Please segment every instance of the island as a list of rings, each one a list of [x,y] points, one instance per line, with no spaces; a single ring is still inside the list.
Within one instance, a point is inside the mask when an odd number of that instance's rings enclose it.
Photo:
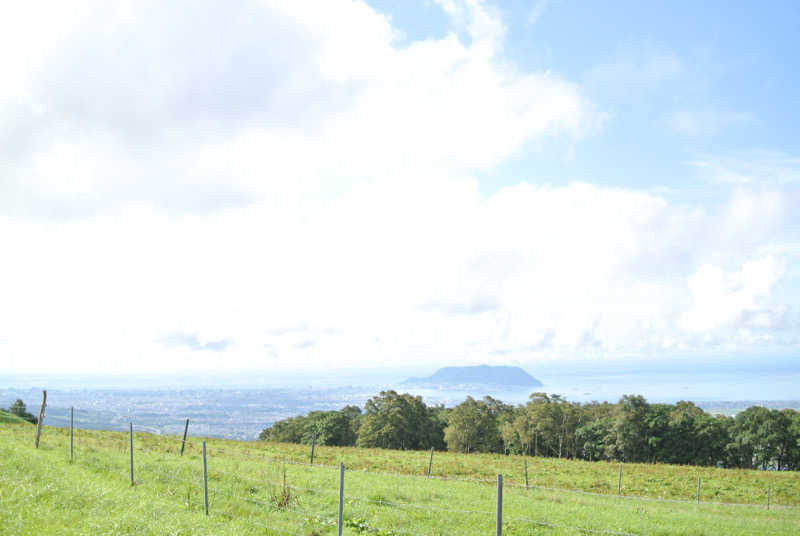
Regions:
[[[535,387],[542,386],[541,382],[519,367],[513,366],[499,366],[480,365],[476,366],[461,366],[445,367],[438,370],[431,376],[422,378],[409,378],[403,384],[421,386],[487,385],[510,387]]]

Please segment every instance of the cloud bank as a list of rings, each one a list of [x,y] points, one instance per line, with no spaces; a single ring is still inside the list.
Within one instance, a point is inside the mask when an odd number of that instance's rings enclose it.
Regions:
[[[527,72],[504,59],[505,29],[497,14],[479,1],[440,1],[454,28],[441,39],[402,42],[391,21],[360,1],[276,2],[117,3],[19,4],[0,24],[0,58],[7,84],[0,85],[0,330],[2,371],[51,370],[114,372],[133,370],[312,369],[447,363],[528,363],[537,360],[669,356],[797,346],[794,311],[778,291],[798,253],[791,199],[776,185],[732,189],[714,206],[681,205],[650,193],[580,183],[553,187],[532,168],[528,181],[486,196],[475,178],[543,139],[572,144],[601,130],[605,113],[586,98],[581,86],[552,72]]]

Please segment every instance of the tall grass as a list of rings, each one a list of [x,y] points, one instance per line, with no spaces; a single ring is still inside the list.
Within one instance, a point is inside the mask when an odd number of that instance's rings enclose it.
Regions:
[[[506,474],[504,497],[504,534],[576,535],[597,532],[658,535],[768,534],[800,534],[800,508],[774,508],[767,511],[764,505],[738,506],[616,498],[617,465],[544,459],[528,460],[532,483],[614,493],[595,495],[520,486],[521,458],[435,453],[434,474],[473,479],[478,481],[427,479],[421,476],[427,469],[427,453],[317,447],[314,468],[292,462],[307,462],[308,448],[292,445],[207,439],[210,504],[210,516],[204,516],[200,441],[193,438],[180,458],[180,438],[138,433],[135,438],[136,487],[130,487],[127,433],[76,430],[75,463],[70,465],[68,431],[45,427],[40,448],[33,449],[33,427],[19,424],[0,425],[0,534],[268,534],[335,535],[338,494],[338,462],[345,462],[345,534],[494,535],[495,474]],[[773,500],[793,505],[788,493],[780,496],[778,489],[793,490],[796,502],[799,475],[665,466],[625,465],[623,493],[635,491],[652,499],[678,492],[680,499],[694,499],[697,474],[712,474],[718,491],[712,498],[737,502],[756,495],[762,485],[773,485]],[[686,485],[675,485],[683,476],[691,481]],[[604,484],[597,489],[590,486],[596,480]]]

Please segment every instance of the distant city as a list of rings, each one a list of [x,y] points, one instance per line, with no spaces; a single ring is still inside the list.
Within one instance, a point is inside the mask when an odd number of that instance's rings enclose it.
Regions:
[[[56,378],[37,378],[34,383],[29,379],[0,377],[0,407],[6,407],[21,398],[33,414],[38,412],[42,388],[49,389],[45,425],[66,426],[70,406],[75,408],[76,427],[90,429],[125,430],[131,421],[140,430],[160,434],[181,434],[186,417],[190,419],[189,435],[254,440],[265,427],[278,420],[316,410],[338,409],[348,405],[363,406],[369,398],[388,388],[419,395],[429,404],[438,403],[453,407],[469,395],[478,398],[489,395],[512,404],[524,403],[530,394],[536,391],[561,394],[573,401],[607,400],[616,401],[623,393],[644,395],[650,402],[673,402],[679,400],[692,400],[708,412],[732,415],[752,405],[778,409],[787,408],[800,409],[800,403],[792,386],[798,384],[797,374],[784,374],[779,377],[761,377],[762,389],[752,376],[738,375],[723,378],[718,375],[689,382],[684,378],[629,376],[595,376],[542,379],[542,387],[515,387],[464,385],[417,386],[403,381],[333,386],[307,384],[288,387],[155,387],[149,386],[77,387],[75,383]],[[741,399],[731,395],[739,392]]]

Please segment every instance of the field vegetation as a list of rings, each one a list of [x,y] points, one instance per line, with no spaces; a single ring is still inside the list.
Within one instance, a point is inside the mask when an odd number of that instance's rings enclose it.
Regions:
[[[262,431],[260,439],[309,444],[314,440],[320,444],[398,449],[434,449],[468,453],[507,453],[571,459],[682,464],[709,466],[785,470],[800,470],[800,412],[790,409],[778,410],[755,406],[743,410],[734,417],[709,414],[688,400],[672,404],[650,404],[640,395],[625,395],[616,404],[595,402],[584,404],[571,402],[557,395],[532,393],[526,405],[513,406],[488,396],[478,401],[470,397],[453,408],[426,405],[419,396],[385,391],[367,401],[363,414],[357,406],[348,406],[338,411],[317,411],[276,422]]]
[[[75,430],[75,463],[69,463],[69,432],[64,429],[44,426],[40,448],[33,449],[33,425],[7,423],[0,426],[0,524],[3,534],[286,534],[319,535],[336,534],[339,462],[345,463],[344,534],[372,534],[489,535],[495,531],[496,474],[504,474],[503,535],[542,534],[552,535],[601,534],[696,535],[797,534],[800,529],[800,475],[790,471],[763,471],[649,464],[623,464],[622,497],[616,496],[619,464],[527,456],[530,489],[525,489],[523,456],[434,452],[432,478],[425,478],[430,452],[317,446],[313,466],[309,466],[308,445],[207,439],[210,515],[204,513],[201,439],[191,437],[181,458],[181,438],[137,432],[134,437],[135,487],[130,484],[128,435],[124,433]],[[702,478],[701,504],[695,503],[697,476]]]
[[[24,423],[28,421],[16,415],[0,409],[0,424],[13,423]]]

